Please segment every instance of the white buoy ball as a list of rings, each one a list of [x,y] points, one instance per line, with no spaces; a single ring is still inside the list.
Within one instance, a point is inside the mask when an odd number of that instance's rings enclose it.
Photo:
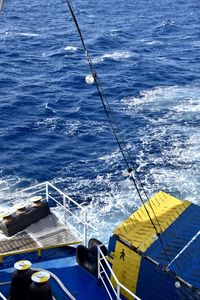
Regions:
[[[93,84],[94,82],[94,76],[91,74],[90,74],[86,76],[85,80],[87,84]]]
[[[181,285],[179,281],[176,281],[175,283],[175,287],[178,288],[180,288]]]

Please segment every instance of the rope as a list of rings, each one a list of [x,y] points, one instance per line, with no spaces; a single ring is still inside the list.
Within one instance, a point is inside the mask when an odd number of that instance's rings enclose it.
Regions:
[[[170,265],[174,263],[175,262],[178,257],[179,259],[179,257],[189,246],[200,234],[200,230],[196,233],[195,237],[194,235],[193,237],[182,249],[174,258],[168,265],[166,268],[169,269]]]
[[[60,279],[53,273],[48,270],[48,272],[51,276],[58,284],[63,291],[69,298],[69,299],[73,300],[77,300],[76,299],[69,291],[64,285]],[[36,268],[32,269],[35,272],[39,271],[43,271],[43,269],[37,269],[39,268],[35,269]]]
[[[2,12],[4,0],[0,0],[0,14]]]
[[[114,128],[112,119],[110,115],[111,109],[108,101],[106,97],[104,96],[103,98],[102,90],[100,86],[100,85],[97,74],[93,66],[91,57],[90,56],[84,41],[79,25],[72,8],[70,4],[69,0],[66,0],[67,4],[76,27],[81,40],[82,45],[84,49],[87,60],[98,92],[101,101],[109,122],[111,128],[125,163],[129,172],[133,169],[132,167],[133,163],[129,152],[126,144],[120,132],[119,134],[121,138],[121,142],[120,140],[117,133],[116,124]],[[141,188],[144,193],[144,194],[148,201],[148,197],[145,190],[143,185],[138,175],[137,174],[137,179],[141,187],[139,188],[135,178],[134,178],[132,172],[131,174],[131,178],[134,184],[136,190],[149,218],[155,231],[161,242],[164,252],[165,250],[163,244],[160,237],[158,236],[160,235],[152,219],[144,201],[142,197],[140,189]],[[157,218],[154,210],[151,204],[149,204],[161,231],[162,233],[162,229],[159,222]],[[126,154],[127,155],[125,155],[123,147],[124,149],[125,147]],[[138,173],[134,169],[135,174]],[[109,110],[107,108],[108,106]],[[167,254],[166,255],[168,258]]]

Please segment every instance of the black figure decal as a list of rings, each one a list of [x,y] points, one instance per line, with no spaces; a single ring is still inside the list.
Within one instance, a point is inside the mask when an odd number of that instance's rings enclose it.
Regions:
[[[120,253],[120,260],[121,258],[124,262],[125,254],[124,249],[122,249],[122,251]]]

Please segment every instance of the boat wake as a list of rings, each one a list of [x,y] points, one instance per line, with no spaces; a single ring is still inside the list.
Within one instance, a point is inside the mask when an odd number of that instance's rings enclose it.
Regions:
[[[94,64],[95,63],[99,63],[107,60],[114,60],[116,61],[121,60],[128,59],[132,57],[132,54],[129,52],[124,51],[120,52],[121,51],[116,51],[112,53],[108,53],[104,54],[101,56],[95,59],[93,59]]]
[[[199,102],[200,88],[198,84],[191,86],[179,86],[159,87],[141,92],[138,97],[123,98],[116,109],[127,118],[131,118],[134,128],[139,118],[140,126],[131,134],[128,147],[132,148],[137,170],[140,174],[148,195],[150,196],[158,190],[163,189],[182,199],[188,199],[199,204],[198,194],[200,190],[199,181],[200,140],[199,125]],[[114,228],[134,210],[140,203],[132,184],[129,179],[122,177],[121,156],[119,150],[114,146],[113,151],[108,149],[103,155],[97,145],[93,150],[89,147],[90,155],[88,156],[84,149],[90,143],[97,143],[98,137],[108,130],[107,125],[104,121],[95,121],[88,119],[83,120],[71,119],[67,122],[57,116],[38,121],[32,129],[41,132],[52,132],[66,138],[70,143],[72,137],[77,139],[77,148],[72,151],[67,165],[63,159],[63,166],[52,179],[53,183],[66,189],[68,194],[88,208],[88,218],[92,225],[98,229],[95,235],[106,240],[110,232],[110,228]],[[2,207],[11,206],[5,197],[18,186],[31,181],[28,179],[2,176],[0,184],[1,188],[1,198],[5,205]],[[54,155],[58,161],[64,158],[58,150]],[[132,132],[129,120],[128,130]],[[43,162],[48,164],[48,159]],[[81,118],[80,108],[79,117]]]

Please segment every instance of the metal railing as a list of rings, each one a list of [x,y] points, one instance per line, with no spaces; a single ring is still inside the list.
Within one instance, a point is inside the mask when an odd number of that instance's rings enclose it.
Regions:
[[[49,202],[52,201],[52,203],[56,204],[56,207],[61,214],[59,217],[60,221],[64,223],[66,227],[67,227],[82,241],[85,246],[87,246],[88,238],[88,229],[87,214],[87,210],[74,200],[66,194],[49,182],[47,181],[25,189],[15,193],[15,199],[21,197],[22,199],[26,199],[31,197],[39,193],[42,196]]]
[[[100,279],[103,283],[106,290],[110,298],[111,299],[115,299],[120,300],[121,298],[120,299],[121,290],[123,290],[133,299],[140,300],[142,300],[122,284],[120,283],[112,269],[107,259],[103,253],[101,249],[102,246],[105,246],[105,244],[103,244],[98,246],[98,279]],[[114,281],[114,285],[111,281],[110,276],[112,276],[112,277]],[[116,288],[114,287],[115,285],[116,287]],[[108,273],[109,271],[109,275]]]
[[[3,295],[0,291],[0,299],[7,300]]]

